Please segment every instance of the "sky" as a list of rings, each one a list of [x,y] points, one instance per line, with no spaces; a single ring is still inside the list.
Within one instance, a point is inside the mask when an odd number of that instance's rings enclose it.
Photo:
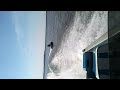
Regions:
[[[44,60],[45,40],[46,22],[46,12],[44,11],[0,11],[0,79],[41,79],[43,78]]]

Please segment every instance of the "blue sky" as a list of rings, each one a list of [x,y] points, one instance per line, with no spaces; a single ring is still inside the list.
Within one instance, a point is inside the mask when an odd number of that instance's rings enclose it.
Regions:
[[[45,41],[45,37],[46,19],[46,12],[40,11],[0,11],[0,78],[39,78],[43,78],[44,57]]]

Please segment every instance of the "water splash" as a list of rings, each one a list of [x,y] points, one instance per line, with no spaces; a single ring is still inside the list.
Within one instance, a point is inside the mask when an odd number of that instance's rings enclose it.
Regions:
[[[56,52],[55,56],[54,56],[49,64],[49,67],[50,71],[47,75],[47,78],[50,79],[85,79],[86,77],[86,72],[83,70],[82,65],[82,50],[94,41],[104,34],[108,30],[107,27],[108,23],[107,16],[108,12],[106,11],[94,11],[96,12],[88,11],[85,11],[81,12],[76,12],[74,19],[74,23],[73,21],[70,26],[67,26],[65,27],[66,31],[63,36],[62,41],[59,48],[58,47],[58,52]]]

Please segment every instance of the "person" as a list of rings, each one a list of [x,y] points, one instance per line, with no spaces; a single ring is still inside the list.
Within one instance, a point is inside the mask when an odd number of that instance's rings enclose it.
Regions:
[[[54,47],[53,42],[52,42],[47,46],[50,47],[53,49],[53,45]]]

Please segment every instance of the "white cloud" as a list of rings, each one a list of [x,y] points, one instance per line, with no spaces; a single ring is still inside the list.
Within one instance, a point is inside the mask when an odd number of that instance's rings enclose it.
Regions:
[[[28,63],[26,67],[25,67],[27,70],[27,72],[31,73],[31,78],[41,78],[43,73],[44,54],[45,40],[45,25],[46,27],[45,23],[46,19],[45,21],[46,16],[45,18],[45,12],[12,12],[13,16],[13,21],[15,25],[15,30],[17,41],[23,55],[24,55],[23,58],[25,60],[24,62]]]

